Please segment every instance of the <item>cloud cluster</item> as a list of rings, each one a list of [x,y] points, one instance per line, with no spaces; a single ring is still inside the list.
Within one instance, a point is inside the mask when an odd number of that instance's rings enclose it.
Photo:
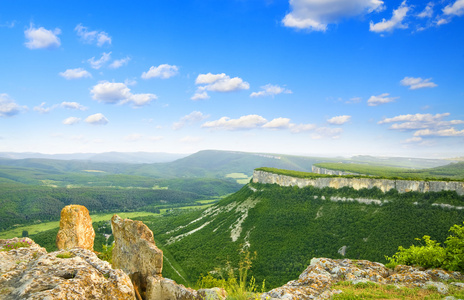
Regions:
[[[92,76],[89,72],[82,68],[78,68],[74,69],[67,69],[66,71],[62,72],[61,72],[58,74],[68,80],[74,79],[87,78],[91,78]]]
[[[208,118],[210,116],[208,115],[204,115],[202,112],[198,111],[193,111],[193,112],[183,117],[178,121],[180,122],[175,122],[172,127],[173,127],[174,130],[178,130],[182,128],[187,124],[190,124],[202,121]]]
[[[371,12],[384,10],[383,1],[379,0],[333,0],[329,1],[311,0],[289,0],[291,12],[286,15],[282,21],[285,26],[300,29],[307,29],[315,31],[326,31],[329,24],[337,23],[345,18],[353,17],[371,13]]]
[[[407,5],[406,0],[404,0],[401,4],[397,9],[393,10],[393,15],[391,19],[387,20],[383,19],[381,22],[375,23],[371,20],[369,30],[376,33],[385,32],[390,32],[398,28],[405,29],[403,28],[408,28],[408,25],[403,23],[403,21],[407,15],[411,8],[411,7]]]
[[[399,97],[389,97],[390,94],[388,93],[383,93],[383,94],[376,96],[372,96],[368,99],[367,104],[368,102],[368,106],[377,106],[379,105],[388,103],[393,102],[397,99],[399,99]]]
[[[27,40],[25,43],[25,46],[30,49],[39,49],[56,48],[60,46],[61,42],[58,36],[62,31],[58,28],[54,29],[53,31],[45,29],[44,27],[36,28],[31,24],[29,28],[24,31],[25,36]]]
[[[290,8],[291,11],[283,18],[282,23],[284,26],[299,29],[306,29],[310,31],[327,31],[328,25],[338,23],[344,19],[356,17],[382,11],[386,8],[383,0],[332,0],[328,1],[312,0],[289,0]],[[416,22],[416,31],[421,31],[433,26],[439,26],[450,22],[454,16],[464,16],[464,0],[455,0],[450,4],[446,4],[446,0],[437,3],[428,2],[423,9],[418,5],[408,5],[407,0],[403,0],[397,9],[393,9],[391,17],[388,19],[383,18],[380,22],[369,21],[369,31],[382,34],[386,32],[391,32],[397,29],[403,29],[408,28],[411,23]],[[440,9],[433,9],[437,5],[447,5]],[[414,10],[422,9],[418,11]]]
[[[217,120],[204,123],[201,127],[209,129],[233,131],[242,130],[262,129],[275,130],[288,130],[293,133],[312,132],[311,138],[316,139],[326,138],[331,138],[335,139],[340,137],[342,130],[341,128],[336,128],[318,127],[314,124],[298,124],[292,123],[290,119],[281,117],[269,121],[260,115],[246,115],[240,117],[237,119],[232,119],[228,117],[223,117]]]
[[[293,92],[292,91],[285,88],[279,87],[281,86],[268,84],[266,85],[261,87],[262,90],[258,92],[254,92],[250,94],[250,97],[261,97],[270,96],[274,97],[276,95],[283,93],[287,94],[291,94]]]
[[[94,86],[91,90],[92,98],[95,100],[108,104],[122,104],[131,103],[137,107],[149,104],[153,100],[157,99],[157,95],[148,93],[144,94],[132,94],[130,89],[123,83],[117,83],[113,82],[103,81]]]
[[[59,107],[76,110],[83,110],[81,111],[87,110],[87,107],[83,106],[80,104],[76,102],[62,102],[61,104],[57,104],[47,107],[45,106],[47,102],[43,102],[38,106],[36,106],[32,109],[35,111],[42,114],[47,113]]]
[[[438,85],[432,82],[431,83],[431,78],[425,79],[419,78],[421,77],[416,78],[412,77],[406,77],[400,81],[401,85],[405,86],[409,86],[409,89],[413,90],[417,89],[426,88],[432,88],[437,86]]]
[[[249,83],[244,81],[238,77],[234,77],[232,78],[224,73],[218,74],[206,73],[208,74],[201,74],[197,76],[195,83],[198,87],[196,93],[190,98],[193,100],[201,100],[210,98],[207,91],[220,92],[229,92],[241,90],[245,90],[249,89]]]
[[[423,137],[436,137],[441,136],[441,137],[464,136],[464,130],[456,130],[453,126],[464,124],[464,120],[457,120],[445,121],[444,118],[450,116],[450,113],[445,113],[441,114],[414,114],[401,115],[390,118],[386,118],[378,122],[378,124],[391,124],[390,129],[404,131],[414,131],[413,138],[407,140],[407,142],[421,142]]]
[[[23,110],[28,108],[25,106],[21,106],[15,103],[15,102],[8,94],[4,93],[3,93],[1,94],[0,95],[0,117],[11,117],[18,114]]]
[[[163,79],[167,79],[174,76],[178,74],[178,72],[179,68],[177,66],[173,65],[166,64],[162,64],[156,67],[152,66],[147,72],[143,72],[141,76],[142,79],[159,78]]]
[[[87,27],[83,26],[81,25],[83,24],[78,24],[75,28],[75,30],[77,34],[81,39],[84,43],[93,44],[94,42],[97,46],[101,47],[105,44],[109,44],[110,45],[112,41],[111,37],[105,32],[103,31],[97,32],[99,31],[89,31]]]

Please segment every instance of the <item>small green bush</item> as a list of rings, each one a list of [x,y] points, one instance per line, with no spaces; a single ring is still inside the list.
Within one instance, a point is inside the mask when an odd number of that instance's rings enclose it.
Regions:
[[[115,244],[113,242],[110,246],[106,245],[103,245],[102,248],[103,248],[102,252],[98,254],[98,258],[99,258],[108,262],[111,264],[112,264],[112,252],[114,248]]]
[[[445,247],[440,246],[440,243],[436,242],[426,235],[421,239],[416,238],[419,242],[424,241],[425,245],[416,246],[414,245],[408,248],[405,248],[401,246],[398,248],[398,252],[391,257],[384,257],[390,262],[386,265],[389,267],[393,267],[400,264],[407,265],[416,265],[428,268],[441,268],[452,271],[464,271],[464,227],[461,225],[453,225],[449,230],[452,234],[446,238]]]

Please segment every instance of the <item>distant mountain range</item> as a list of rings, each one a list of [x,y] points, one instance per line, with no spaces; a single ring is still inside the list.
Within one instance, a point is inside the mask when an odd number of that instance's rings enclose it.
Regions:
[[[44,159],[69,160],[85,160],[99,162],[126,163],[140,164],[143,163],[159,163],[170,162],[187,156],[190,154],[181,154],[157,152],[116,152],[94,153],[83,153],[61,154],[48,154],[25,152],[27,153],[5,152],[0,152],[0,158],[17,159],[37,158]]]

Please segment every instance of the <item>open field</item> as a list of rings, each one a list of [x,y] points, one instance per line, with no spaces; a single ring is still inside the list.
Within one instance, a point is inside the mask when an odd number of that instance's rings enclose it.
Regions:
[[[43,223],[24,226],[17,227],[13,229],[2,232],[0,232],[0,239],[4,239],[16,237],[21,237],[23,231],[28,231],[29,235],[37,234],[37,233],[59,227],[59,221],[54,221],[52,222],[45,222]],[[120,212],[116,213],[122,218],[135,218],[145,216],[153,216],[160,215],[155,213],[145,212]],[[110,220],[115,213],[110,213],[106,214],[92,214],[91,217],[93,222],[97,222],[101,221]]]
[[[242,184],[247,184],[250,180],[252,176],[249,176],[243,173],[229,173],[224,177],[231,178],[235,179],[237,183]]]

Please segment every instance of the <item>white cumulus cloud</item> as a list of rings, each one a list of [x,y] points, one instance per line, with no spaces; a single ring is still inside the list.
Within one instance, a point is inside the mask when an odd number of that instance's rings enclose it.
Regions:
[[[381,22],[375,23],[371,20],[369,30],[373,32],[379,33],[384,32],[390,32],[398,28],[403,29],[408,28],[408,24],[403,24],[403,21],[407,15],[407,14],[411,8],[407,5],[406,0],[399,6],[399,8],[394,10],[392,18],[389,20],[383,19]]]
[[[417,17],[422,18],[431,18],[433,15],[433,8],[434,4],[433,2],[429,2],[423,11],[417,15]]]
[[[406,77],[400,81],[401,85],[405,86],[409,86],[409,89],[413,90],[423,88],[432,88],[437,86],[438,85],[432,82],[431,83],[431,78],[425,79],[419,78],[421,77],[416,78],[412,77]]]
[[[163,79],[167,79],[174,76],[178,74],[178,72],[179,68],[177,66],[173,65],[166,64],[162,64],[156,67],[152,66],[147,72],[143,72],[141,76],[142,79],[159,78]]]
[[[60,104],[61,107],[69,109],[79,110],[84,111],[88,109],[88,108],[82,105],[77,102],[67,102],[65,101]]]
[[[285,88],[281,87],[277,85],[268,84],[266,85],[261,87],[262,90],[258,92],[254,92],[250,94],[250,97],[261,97],[270,96],[275,97],[273,96],[283,93],[290,94],[293,92],[292,91]]]
[[[223,117],[218,120],[204,123],[201,127],[204,128],[218,129],[231,130],[242,130],[253,129],[258,127],[268,122],[267,120],[261,116],[257,115],[247,115],[241,117],[237,119],[232,119],[228,117]]]
[[[452,4],[450,4],[446,6],[443,10],[443,13],[446,15],[453,15],[460,16],[464,15],[464,0],[457,0]]]
[[[28,108],[25,106],[21,106],[15,103],[13,99],[9,97],[9,95],[5,93],[1,93],[0,96],[0,117],[11,117],[18,114],[23,110]]]
[[[74,69],[67,69],[66,71],[62,72],[61,72],[58,74],[68,80],[72,79],[87,78],[91,78],[92,76],[89,72],[82,68],[78,68]]]
[[[223,130],[246,130],[259,129],[282,130],[289,130],[293,133],[299,133],[313,130],[318,127],[313,124],[298,124],[292,123],[290,119],[282,117],[275,118],[271,121],[267,121],[264,117],[257,115],[246,115],[236,119],[232,119],[228,117],[223,117],[218,120],[204,123],[201,127],[203,128],[207,128]]]
[[[85,123],[86,122],[93,125],[105,125],[108,123],[108,119],[101,113],[97,113],[89,116],[85,119]]]
[[[293,124],[290,123],[291,120],[289,118],[285,118],[279,117],[280,118],[276,118],[268,122],[262,126],[263,128],[272,129],[286,129],[292,127]]]
[[[218,74],[207,73],[198,75],[195,84],[199,86],[195,94],[190,98],[193,100],[207,99],[209,96],[206,91],[223,92],[229,92],[241,90],[245,90],[249,89],[249,83],[238,77],[234,77],[232,78],[224,73]]]
[[[108,66],[113,69],[117,69],[123,66],[128,64],[128,62],[132,59],[129,57],[125,57],[125,58],[117,60],[115,60]]]
[[[60,46],[61,42],[58,36],[62,31],[58,28],[54,29],[53,31],[45,29],[44,27],[36,28],[31,24],[29,28],[24,31],[25,36],[27,40],[25,44],[28,49],[33,49],[56,48]]]
[[[69,117],[62,121],[64,122],[61,122],[65,125],[73,125],[78,123],[82,120],[80,118],[76,117]]]
[[[378,122],[378,124],[391,124],[389,129],[403,131],[415,131],[412,138],[406,140],[406,143],[422,141],[422,137],[451,137],[464,136],[464,130],[459,130],[455,129],[455,126],[464,124],[464,120],[453,120],[447,121],[442,119],[450,116],[450,113],[443,113],[441,114],[413,114],[401,115],[390,118],[386,118]]]
[[[456,129],[452,127],[450,128],[436,130],[428,129],[424,129],[416,131],[414,134],[415,137],[431,136],[450,137],[459,137],[464,136],[464,130],[456,130]]]
[[[350,121],[351,117],[352,116],[346,115],[342,115],[340,116],[336,116],[329,119],[326,121],[330,124],[337,125],[341,125],[346,123]]]
[[[157,98],[156,94],[151,94],[147,93],[143,94],[133,94],[129,88],[123,83],[117,83],[113,82],[103,81],[94,86],[91,90],[92,98],[98,101],[109,104],[120,104],[131,103],[135,106],[141,106],[146,105]]]
[[[389,95],[389,93],[383,93],[383,94],[376,96],[371,96],[368,100],[367,102],[369,106],[376,106],[382,104],[393,102],[397,99],[399,99],[399,97],[388,97]]]
[[[101,47],[105,44],[111,44],[112,40],[111,38],[106,32],[102,31],[89,31],[87,27],[83,26],[81,25],[83,24],[78,24],[75,28],[76,33],[80,37],[82,41],[86,43],[91,44],[95,43],[96,45]]]
[[[383,1],[379,0],[332,0],[328,1],[314,0],[290,0],[289,3],[292,11],[286,15],[282,21],[285,26],[300,29],[307,29],[315,31],[326,31],[329,24],[337,23],[346,18],[354,17],[370,13],[375,11],[379,11],[383,9]]]
[[[206,91],[201,91],[203,92],[196,92],[191,98],[191,100],[195,100],[194,101],[198,100],[202,100],[209,99],[210,97],[207,93]]]
[[[107,53],[104,52],[100,58],[98,60],[93,57],[87,60],[89,62],[91,67],[95,69],[99,69],[106,63],[111,59],[111,52]]]

